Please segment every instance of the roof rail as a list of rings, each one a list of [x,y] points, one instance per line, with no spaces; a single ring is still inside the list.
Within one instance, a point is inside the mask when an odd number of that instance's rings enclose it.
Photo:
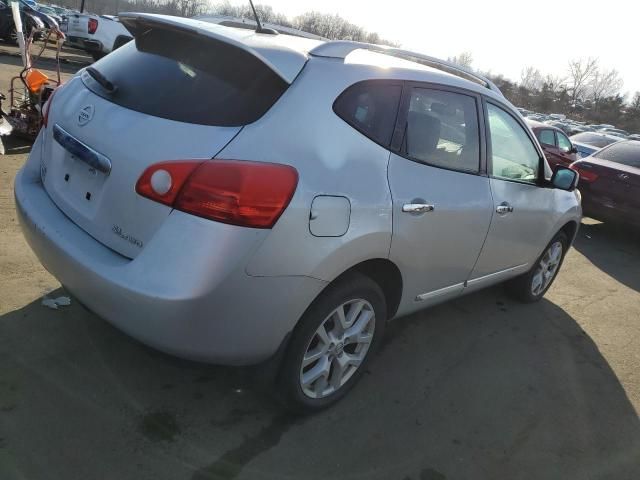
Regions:
[[[406,50],[361,42],[349,41],[330,41],[322,44],[312,49],[309,54],[317,57],[340,58],[344,59],[347,55],[355,50],[362,49],[399,58],[434,68],[466,79],[479,84],[495,92],[501,96],[503,95],[499,88],[487,78],[465,67],[430,56]]]

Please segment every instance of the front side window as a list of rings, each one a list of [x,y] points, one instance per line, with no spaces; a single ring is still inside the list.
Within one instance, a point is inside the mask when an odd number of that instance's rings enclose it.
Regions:
[[[406,155],[411,158],[434,166],[474,173],[479,172],[479,134],[476,101],[473,97],[457,93],[421,88],[414,88],[411,93],[404,144]]]
[[[527,182],[536,183],[539,175],[540,157],[533,143],[522,126],[509,114],[504,110],[492,104],[487,103],[491,151],[491,175],[497,178]]]
[[[555,146],[555,138],[554,131],[546,129],[547,130],[544,130],[540,131],[539,138],[540,142],[543,144],[551,146]]]
[[[375,142],[385,146],[390,144],[394,128],[402,90],[402,86],[398,84],[392,84],[376,81],[358,83],[350,87],[341,94],[334,104],[334,112],[353,127]]]
[[[565,153],[569,152],[572,148],[572,145],[570,141],[565,135],[558,132],[557,135],[558,143],[558,147],[561,151]]]

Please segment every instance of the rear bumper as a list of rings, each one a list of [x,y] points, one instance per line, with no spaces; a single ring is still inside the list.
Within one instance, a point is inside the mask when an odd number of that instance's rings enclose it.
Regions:
[[[171,248],[164,242],[162,230],[203,220],[175,211],[141,254],[132,261],[109,249],[88,235],[64,215],[51,200],[43,187],[33,161],[29,161],[15,179],[15,197],[18,216],[25,238],[45,268],[50,272],[81,302],[94,312],[131,336],[150,346],[177,356],[199,361],[232,365],[246,365],[260,362],[274,354],[285,337],[311,302],[327,283],[308,277],[251,277],[244,272],[244,262],[253,247],[246,248],[250,243],[234,240],[231,235],[203,249],[202,238],[193,238],[171,232]]]
[[[87,52],[91,53],[98,52],[103,52],[103,45],[100,41],[94,40],[84,40],[83,45],[84,43],[84,48]]]

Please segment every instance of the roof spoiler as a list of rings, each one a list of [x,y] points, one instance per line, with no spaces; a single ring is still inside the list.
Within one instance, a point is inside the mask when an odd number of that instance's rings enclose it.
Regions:
[[[362,49],[395,57],[405,60],[420,64],[446,72],[471,81],[487,88],[504,97],[499,88],[491,81],[487,78],[465,67],[430,56],[406,50],[373,44],[351,41],[331,41],[318,46],[311,50],[309,54],[317,57],[340,58],[344,59],[347,55],[355,50]]]
[[[223,26],[193,19],[181,18],[164,15],[137,13],[122,13],[118,15],[120,21],[131,34],[135,37],[150,27],[153,26],[167,30],[174,30],[200,36],[230,45],[246,52],[259,60],[272,70],[287,83],[291,84],[307,61],[307,55],[292,50],[285,53],[281,47],[276,44],[263,41],[255,32],[245,30],[238,32]]]

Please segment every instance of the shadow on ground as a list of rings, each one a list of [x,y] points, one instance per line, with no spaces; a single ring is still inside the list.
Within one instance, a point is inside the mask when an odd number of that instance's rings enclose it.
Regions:
[[[520,305],[505,298],[501,288],[494,288],[392,323],[386,343],[361,382],[344,401],[329,410],[308,418],[289,417],[263,390],[263,370],[214,367],[177,360],[139,345],[83,308],[74,298],[71,306],[55,311],[41,306],[40,300],[0,317],[0,479],[20,478],[219,479],[350,479],[431,480],[454,479],[638,479],[640,452],[640,422],[620,383],[592,340],[564,310],[546,300],[534,305]],[[60,290],[51,293],[52,298],[65,293]]]
[[[603,223],[597,223],[590,221],[581,225],[578,235],[574,244],[574,248],[587,258],[598,268],[628,287],[640,292],[640,232],[632,229],[613,224]]]

